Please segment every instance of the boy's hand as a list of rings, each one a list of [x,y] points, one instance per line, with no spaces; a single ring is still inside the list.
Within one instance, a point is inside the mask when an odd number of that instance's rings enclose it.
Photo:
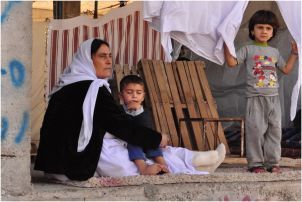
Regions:
[[[291,53],[295,55],[298,55],[298,50],[297,45],[295,41],[292,41],[291,44]]]
[[[162,134],[162,138],[159,146],[162,148],[164,148],[168,145],[169,141],[169,138],[167,134],[163,133]]]

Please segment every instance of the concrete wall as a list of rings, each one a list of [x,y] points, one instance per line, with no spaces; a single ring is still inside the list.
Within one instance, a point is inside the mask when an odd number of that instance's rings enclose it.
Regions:
[[[301,201],[301,173],[300,168],[283,168],[282,173],[266,173],[256,174],[247,172],[245,167],[231,167],[219,168],[215,173],[208,175],[189,175],[185,174],[148,176],[132,176],[117,178],[92,178],[87,182],[72,182],[63,184],[48,183],[37,178],[34,181],[32,194],[24,196],[3,196],[2,200],[30,201],[34,200],[45,201],[108,201],[160,201],[164,200],[173,201],[266,201]],[[114,187],[107,187],[99,184],[101,181],[105,184],[112,184]]]
[[[32,2],[23,2],[1,1],[1,90],[1,178],[1,188],[2,194],[11,195],[20,195],[25,194],[31,191],[30,164],[30,102],[31,98],[30,94],[31,86],[32,46]]]

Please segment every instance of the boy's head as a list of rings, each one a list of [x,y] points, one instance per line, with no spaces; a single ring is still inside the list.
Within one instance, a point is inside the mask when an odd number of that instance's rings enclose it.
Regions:
[[[271,40],[276,34],[278,27],[279,29],[279,24],[278,20],[276,16],[273,12],[266,10],[259,10],[250,18],[249,25],[249,35],[250,39],[259,41],[260,42],[266,42]],[[267,36],[268,39],[264,38],[266,37],[262,35],[261,36],[259,32],[262,31],[259,29],[265,30],[269,32],[269,29],[272,29],[270,35],[271,36]]]
[[[124,77],[123,77],[121,81],[120,82],[120,91],[119,96],[121,101],[122,100],[126,106],[128,110],[135,110],[139,109],[142,105],[142,103],[144,100],[145,92],[143,79],[136,75],[128,75]]]

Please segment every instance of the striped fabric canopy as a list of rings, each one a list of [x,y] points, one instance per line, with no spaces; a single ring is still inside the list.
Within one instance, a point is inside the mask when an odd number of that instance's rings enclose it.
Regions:
[[[113,64],[122,64],[136,65],[140,59],[164,59],[164,53],[161,44],[160,33],[149,27],[147,22],[144,21],[142,12],[143,2],[134,2],[124,7],[114,9],[108,14],[97,19],[93,19],[86,16],[80,16],[75,18],[55,20],[51,21],[48,28],[47,43],[47,62],[48,78],[46,84],[46,94],[48,95],[56,83],[63,70],[71,63],[73,56],[82,42],[90,38],[100,38],[106,40],[109,44],[111,48],[113,60]]]

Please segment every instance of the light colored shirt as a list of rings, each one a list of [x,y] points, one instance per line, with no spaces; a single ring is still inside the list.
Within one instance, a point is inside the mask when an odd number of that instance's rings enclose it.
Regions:
[[[278,95],[278,89],[279,85],[278,80],[277,69],[283,68],[286,63],[280,54],[278,49],[271,47],[266,44],[258,44],[254,43],[254,44],[244,46],[236,52],[238,64],[245,63],[246,71],[246,97],[261,96],[273,96]]]

